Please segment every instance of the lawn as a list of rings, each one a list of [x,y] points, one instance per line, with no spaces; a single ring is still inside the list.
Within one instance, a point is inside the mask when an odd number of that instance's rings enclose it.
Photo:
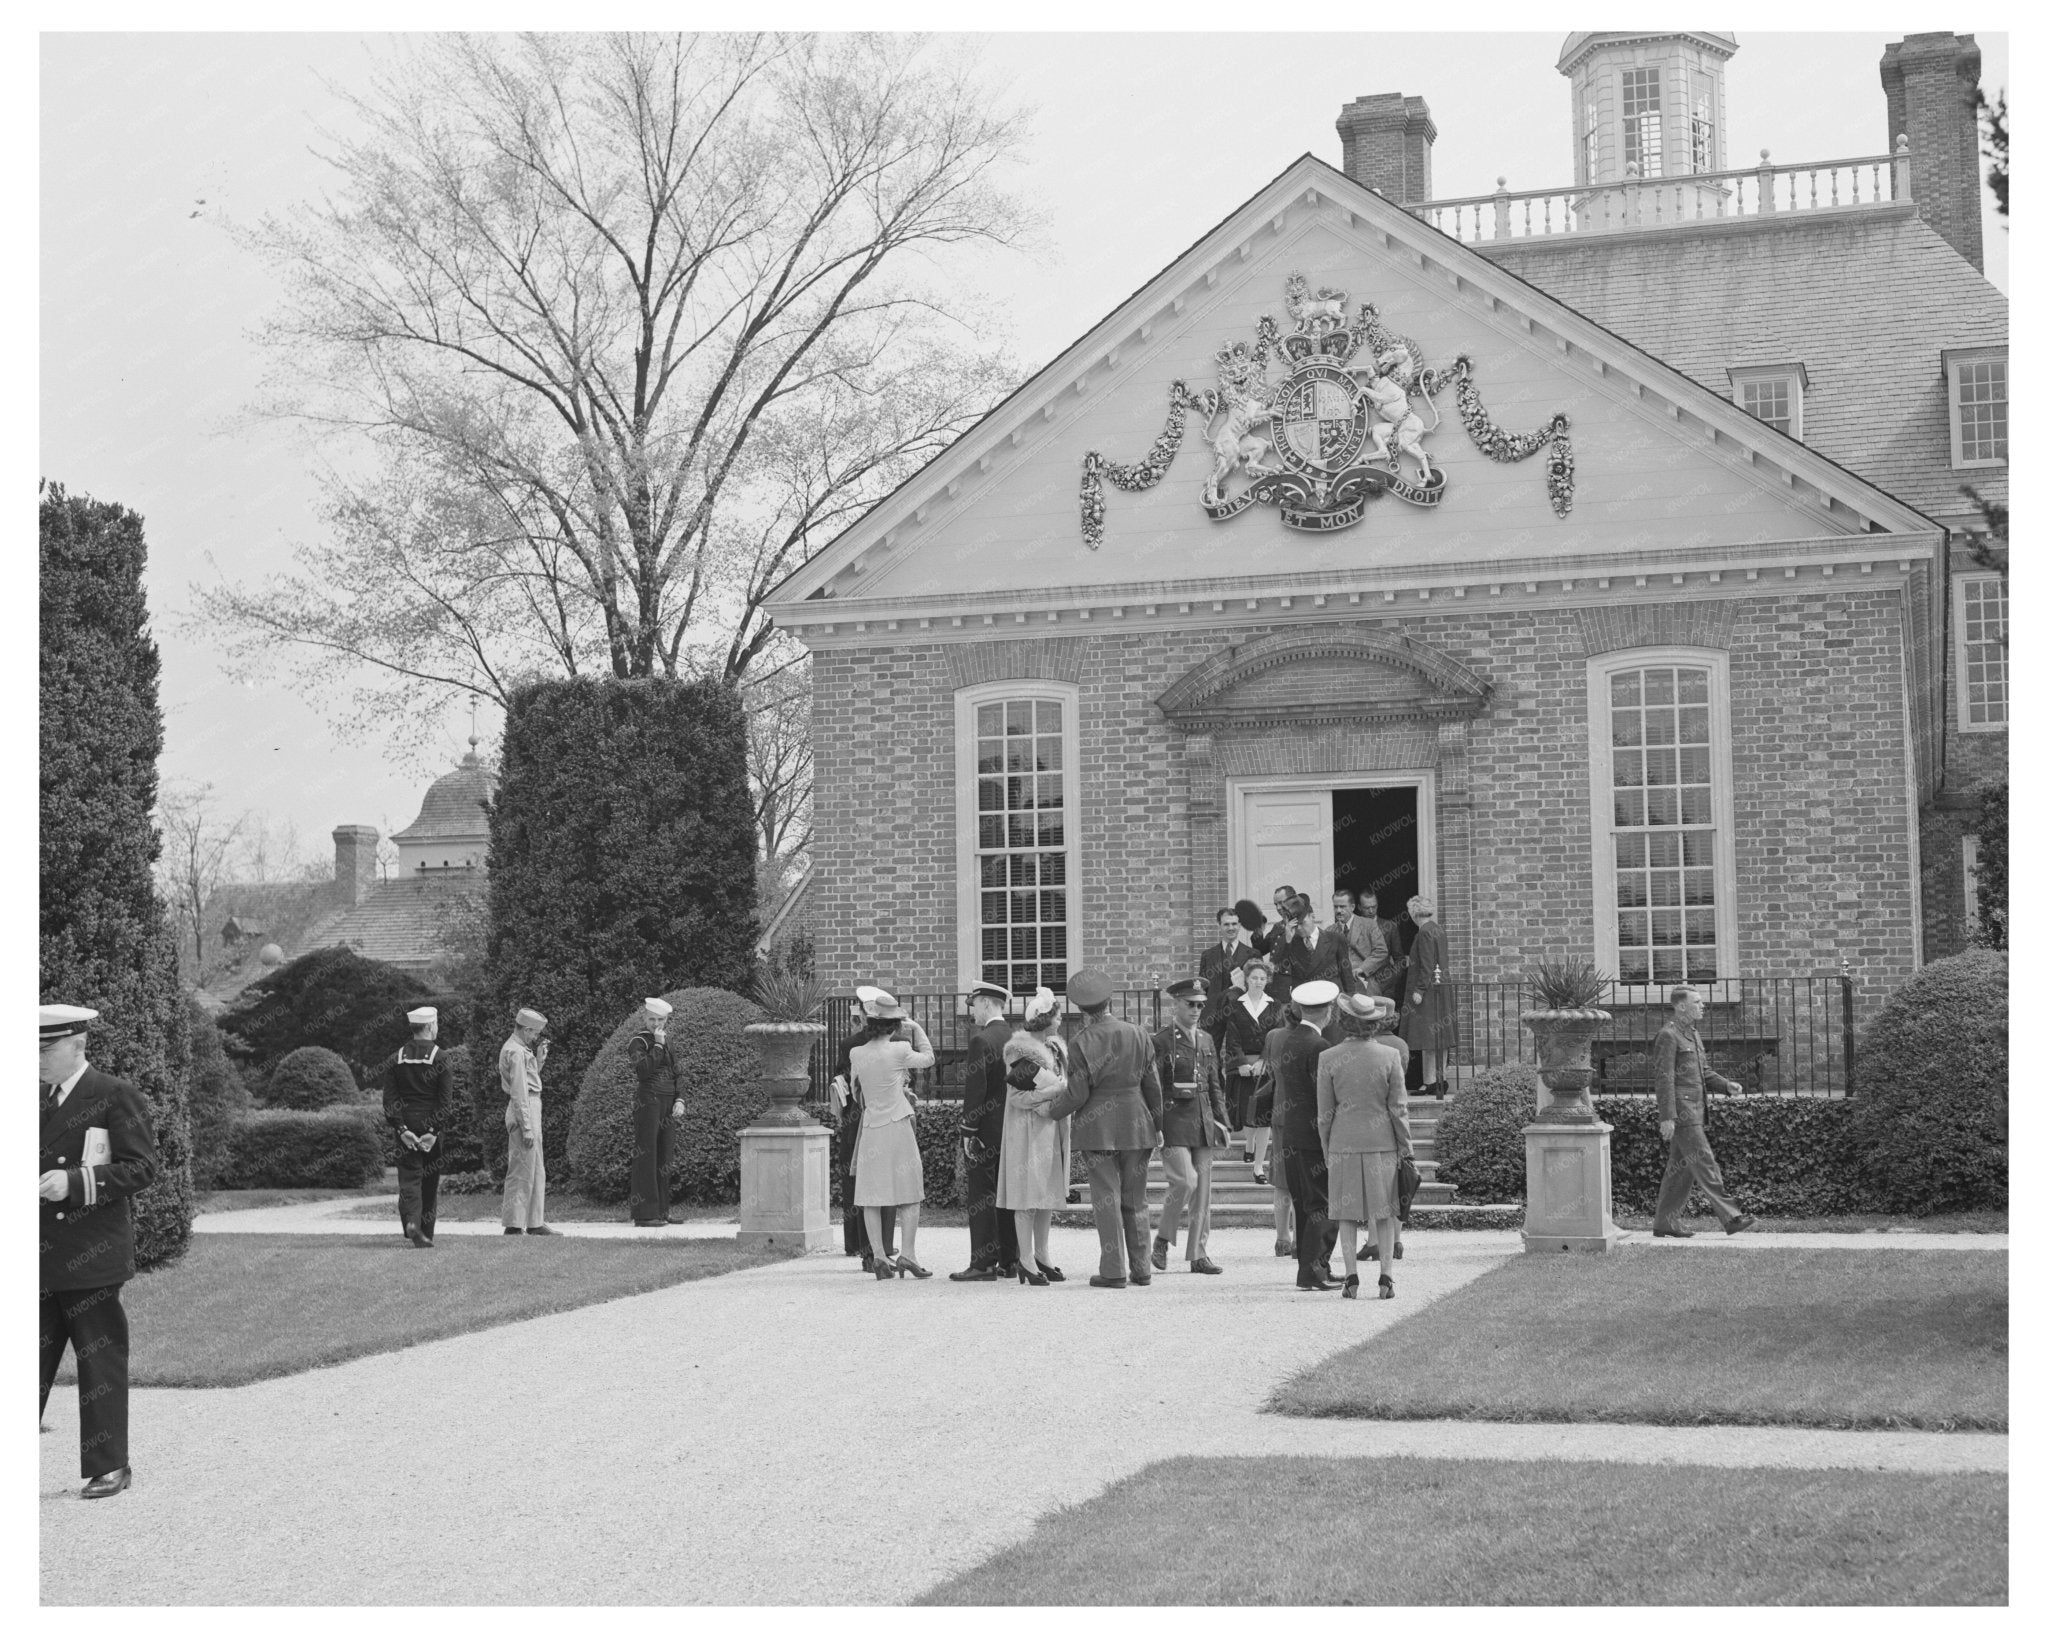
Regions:
[[[929,1605],[1999,1605],[2007,1599],[2008,1480],[2001,1474],[1909,1474],[1550,1461],[1270,1458],[1181,1458],[1149,1466],[1088,1502],[1042,1518],[1028,1539],[935,1588],[918,1601]]]
[[[1603,1256],[1523,1256],[1507,1262],[1366,1342],[1298,1374],[1273,1392],[1268,1409],[1301,1416],[1790,1425],[1848,1428],[2006,1429],[2008,1425],[2007,1254],[2002,1251],[1729,1249],[1625,1247]]]
[[[133,1279],[122,1292],[132,1335],[131,1381],[137,1387],[219,1387],[243,1384],[780,1260],[782,1253],[743,1251],[731,1242],[451,1236],[423,1253],[395,1234],[387,1236],[199,1235],[176,1265]]]
[[[628,1222],[629,1216],[626,1203],[595,1204],[567,1191],[549,1194],[546,1207],[549,1222]],[[501,1221],[502,1195],[495,1191],[485,1194],[439,1194],[437,1204],[437,1222]],[[739,1222],[739,1205],[688,1206],[679,1204],[672,1207],[670,1215],[680,1221],[707,1221]],[[391,1196],[362,1202],[341,1216],[390,1223],[395,1234],[398,1220],[394,1192]]]
[[[238,1189],[199,1192],[195,1198],[195,1210],[201,1213],[209,1213],[277,1207],[340,1199],[358,1199],[378,1192],[375,1187],[368,1189],[290,1188]],[[390,1190],[395,1193],[395,1171],[387,1173]]]

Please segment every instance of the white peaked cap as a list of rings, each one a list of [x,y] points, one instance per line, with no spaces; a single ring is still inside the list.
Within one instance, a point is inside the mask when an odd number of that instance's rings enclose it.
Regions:
[[[54,1041],[71,1035],[84,1033],[89,1022],[101,1016],[96,1009],[70,1005],[55,1004],[39,1006],[39,1036],[42,1041]]]
[[[432,1006],[422,1006],[408,1011],[406,1017],[408,1022],[415,1025],[434,1023],[438,1022],[438,1010]]]
[[[1323,980],[1312,980],[1293,987],[1292,999],[1299,1006],[1311,1008],[1329,1005],[1338,996],[1338,987],[1334,982]]]
[[[673,1012],[673,1005],[661,997],[651,997],[643,1000],[643,1007],[649,1015],[658,1020],[668,1018]]]

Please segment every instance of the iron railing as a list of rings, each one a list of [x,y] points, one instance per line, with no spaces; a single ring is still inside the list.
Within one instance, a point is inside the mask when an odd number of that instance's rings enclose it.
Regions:
[[[1903,135],[1896,154],[1774,165],[1767,149],[1753,167],[1652,177],[1631,176],[1619,182],[1511,192],[1503,180],[1494,194],[1424,201],[1408,208],[1441,231],[1468,244],[1681,226],[1707,221],[1861,208],[1911,199],[1910,162]]]
[[[1755,1094],[1842,1097],[1854,1091],[1855,1026],[1853,981],[1843,974],[1728,980],[1699,983],[1705,1006],[1699,1029],[1711,1066]],[[1538,1005],[1527,982],[1452,982],[1448,987],[1453,1046],[1449,1056],[1454,1081],[1484,1068],[1534,1060],[1533,1035],[1520,1018]],[[1611,986],[1601,1005],[1615,1016],[1594,1040],[1594,1091],[1609,1094],[1649,1092],[1648,1053],[1670,1010],[1662,1000],[1641,998],[1641,991]],[[912,1079],[919,1097],[958,1100],[971,1025],[965,992],[902,994],[898,999],[931,1040],[938,1063]],[[861,1030],[852,997],[834,996],[824,1002],[825,1035],[812,1056],[810,1102],[822,1106],[841,1048]],[[1151,1031],[1165,1016],[1164,994],[1155,988],[1118,991],[1111,1010]],[[1079,1015],[1069,1011],[1062,1028],[1070,1032]]]

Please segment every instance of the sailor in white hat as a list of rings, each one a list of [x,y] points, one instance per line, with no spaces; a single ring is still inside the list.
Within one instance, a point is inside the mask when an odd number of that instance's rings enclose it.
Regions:
[[[1312,979],[1294,985],[1291,999],[1302,1021],[1267,1035],[1265,1058],[1275,1084],[1273,1123],[1276,1140],[1283,1149],[1283,1174],[1295,1217],[1296,1286],[1298,1290],[1325,1291],[1340,1289],[1329,1277],[1329,1261],[1336,1242],[1336,1225],[1328,1219],[1328,1176],[1318,1126],[1316,1076],[1319,1060],[1332,1041],[1323,1033],[1339,988],[1327,979]]]
[[[403,1231],[416,1248],[432,1248],[444,1149],[439,1132],[453,1109],[452,1065],[438,1044],[438,1010],[432,1006],[419,1006],[406,1013],[412,1036],[384,1070],[383,1112],[398,1138],[399,1213]]]
[[[954,1281],[990,1281],[1014,1277],[1018,1262],[1017,1230],[1013,1214],[996,1206],[1007,1092],[1004,1052],[1012,1032],[1005,1013],[1013,997],[1003,985],[979,980],[969,988],[967,1006],[975,1032],[969,1039],[963,1072],[961,1126],[965,1165],[965,1203],[970,1239],[970,1266],[949,1276]]]
[[[634,1104],[634,1150],[628,1207],[634,1224],[643,1227],[659,1227],[674,1220],[669,1211],[675,1123],[682,1119],[686,1110],[680,1091],[677,1067],[665,1036],[674,1005],[658,995],[642,1001],[647,1023],[629,1040],[628,1053],[637,1082]]]
[[[876,985],[857,985],[851,1026],[838,1046],[830,1088],[831,1108],[843,1120],[838,1140],[841,1156],[843,1254],[862,1258],[864,1272],[872,1273],[875,1266],[874,1252],[868,1240],[865,1213],[854,1204],[857,1155],[864,1105],[852,1083],[851,1048],[858,1043],[864,1025],[882,1006],[897,1007],[894,997]],[[884,1256],[893,1262],[895,1252],[896,1212],[894,1206],[879,1207]]]
[[[501,1047],[498,1063],[501,1085],[507,1100],[505,1117],[508,1160],[503,1199],[502,1218],[506,1234],[553,1234],[545,1224],[545,1167],[541,1071],[547,1058],[546,1017],[536,1009],[522,1006],[516,1014],[514,1031]]]
[[[133,1481],[128,1448],[128,1324],[118,1293],[136,1271],[129,1199],[154,1181],[158,1168],[150,1107],[133,1083],[102,1072],[86,1061],[86,1031],[100,1015],[95,1008],[49,1004],[40,1008],[40,1412],[46,1404],[66,1346],[74,1350],[79,1388],[82,1495],[91,1500],[117,1495]]]

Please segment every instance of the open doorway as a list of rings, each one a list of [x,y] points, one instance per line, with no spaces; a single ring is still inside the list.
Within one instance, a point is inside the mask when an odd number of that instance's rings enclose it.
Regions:
[[[1362,914],[1366,895],[1376,898],[1379,919],[1399,922],[1401,950],[1409,949],[1416,931],[1405,905],[1421,891],[1421,833],[1418,786],[1410,785],[1332,790],[1331,830],[1335,888],[1350,890]],[[1407,1079],[1410,1092],[1421,1087],[1421,1053],[1411,1051]]]

